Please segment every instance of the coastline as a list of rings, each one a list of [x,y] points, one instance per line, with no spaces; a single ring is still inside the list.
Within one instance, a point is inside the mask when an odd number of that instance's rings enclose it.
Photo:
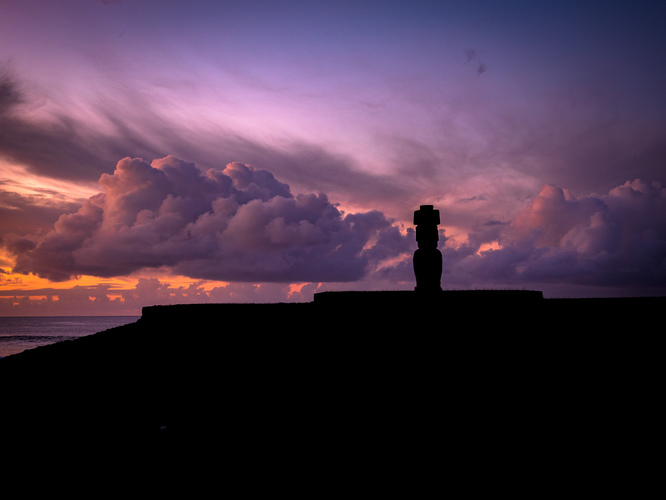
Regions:
[[[0,359],[26,350],[97,333],[106,329],[138,321],[141,315],[125,316],[75,316],[66,315],[62,316],[0,316]]]
[[[590,460],[570,453],[582,446],[602,464],[619,453],[636,455],[635,445],[649,442],[655,426],[659,365],[658,333],[651,330],[652,315],[662,313],[666,298],[643,300],[546,299],[506,305],[489,293],[490,302],[443,302],[441,310],[430,310],[420,302],[398,307],[369,307],[356,299],[342,306],[343,301],[277,304],[207,304],[148,307],[137,322],[75,340],[42,347],[0,360],[0,378],[5,386],[3,424],[26,444],[61,437],[69,443],[92,442],[164,450],[177,443],[200,451],[221,446],[225,455],[251,459],[282,456],[286,463],[271,463],[272,467],[353,463],[369,459],[374,465],[413,467],[417,462],[429,468],[439,452],[472,461],[479,451],[499,459],[501,449],[515,458],[535,456],[554,467],[566,452],[571,462]]]

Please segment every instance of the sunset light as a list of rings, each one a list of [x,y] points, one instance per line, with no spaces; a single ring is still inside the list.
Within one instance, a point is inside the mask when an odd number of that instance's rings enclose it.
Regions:
[[[439,247],[443,256],[442,288],[529,288],[543,290],[545,297],[652,296],[666,293],[666,127],[664,5],[658,2],[510,2],[302,2],[52,1],[29,0],[4,7],[0,20],[0,315],[139,314],[143,306],[184,302],[259,302],[310,301],[315,291],[413,289],[414,211],[422,204],[434,204],[441,212]]]
[[[609,491],[614,496],[643,499],[661,479],[653,456],[663,423],[658,406],[664,351],[654,323],[666,309],[666,0],[0,0],[0,420],[2,452],[22,476],[5,467],[7,486],[52,486],[54,477],[95,497],[126,480],[157,496],[214,491],[269,493],[338,490],[383,492],[400,499],[471,491],[481,498],[523,492]],[[90,472],[104,478],[93,490]]]

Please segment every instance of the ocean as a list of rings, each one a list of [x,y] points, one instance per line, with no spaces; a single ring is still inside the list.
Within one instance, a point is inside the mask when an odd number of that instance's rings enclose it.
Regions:
[[[25,350],[93,334],[105,330],[137,321],[140,316],[70,316],[68,317],[0,317],[0,358],[21,352]]]

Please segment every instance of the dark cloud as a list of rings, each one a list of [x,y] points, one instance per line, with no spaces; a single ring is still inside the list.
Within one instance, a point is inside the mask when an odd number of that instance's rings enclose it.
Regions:
[[[2,223],[0,227],[0,240],[9,233],[16,235],[25,235],[51,228],[60,215],[77,209],[79,204],[69,201],[56,199],[48,193],[28,195],[23,195],[10,190],[0,189],[0,219]],[[0,186],[11,188],[4,183],[0,181]]]
[[[15,273],[33,273],[57,282],[81,274],[103,277],[124,276],[147,269],[159,269],[196,279],[254,283],[347,282],[364,280],[385,287],[414,281],[410,258],[415,246],[413,228],[403,229],[379,211],[344,214],[322,193],[292,195],[290,187],[268,171],[237,162],[230,163],[222,170],[210,169],[204,173],[192,163],[170,156],[149,163],[139,158],[120,160],[113,174],[103,174],[99,182],[104,191],[88,199],[74,212],[60,216],[50,232],[34,234],[8,234],[4,246],[16,256]],[[512,221],[490,220],[472,227],[464,244],[449,241],[444,230],[440,230],[440,245],[444,258],[444,287],[489,286],[526,286],[553,283],[603,287],[635,287],[666,291],[666,190],[659,183],[636,180],[611,189],[608,194],[580,196],[548,184]]]
[[[330,202],[325,194],[291,194],[289,186],[277,180],[270,172],[239,163],[230,163],[221,171],[210,169],[204,174],[193,164],[171,156],[148,163],[141,159],[126,158],[117,163],[115,173],[102,175],[99,182],[105,191],[90,198],[74,213],[62,215],[48,234],[33,238],[8,238],[7,247],[18,255],[14,272],[35,274],[58,282],[82,274],[104,277],[121,276],[146,268],[168,267],[175,273],[202,279],[263,282],[352,281],[363,277],[373,262],[390,257],[406,248],[389,220],[379,212],[359,213],[344,215]],[[373,240],[381,242],[383,248],[379,251]],[[391,250],[385,241],[400,248]]]
[[[7,69],[0,73],[0,156],[10,162],[24,166],[32,173],[52,178],[79,181],[93,181],[120,157],[118,153],[124,148],[122,138],[113,138],[94,131],[65,114],[55,114],[50,121],[41,122],[28,120],[22,114],[21,106],[26,102],[25,91]]]
[[[18,83],[11,73],[11,71],[6,67],[0,69],[0,115],[3,115],[7,113],[14,107],[22,103],[24,99],[19,87]]]
[[[485,72],[487,68],[485,63],[480,60],[479,53],[474,49],[466,49],[464,52],[466,57],[465,64],[472,64],[476,66],[476,70],[479,75]]]
[[[194,299],[232,301],[242,297],[255,302],[268,295],[280,301],[292,292],[279,283],[357,282],[383,289],[413,285],[411,256],[415,247],[413,228],[402,229],[379,211],[344,214],[322,193],[293,195],[289,187],[266,170],[231,162],[222,171],[211,169],[204,173],[193,164],[171,156],[149,162],[127,158],[119,162],[113,175],[103,175],[100,182],[105,191],[89,199],[75,212],[61,216],[48,234],[13,236],[5,237],[5,246],[16,255],[16,273],[34,273],[58,282],[80,273],[104,277],[121,276],[151,268],[197,279],[255,283],[233,292],[223,287],[203,294],[198,284],[186,293]],[[565,284],[603,289],[639,289],[653,293],[666,293],[666,191],[660,183],[636,180],[611,189],[607,194],[578,196],[567,190],[549,184],[511,221],[490,220],[472,227],[464,244],[449,241],[443,229],[439,232],[444,261],[443,286],[449,288],[488,286],[500,287],[560,285]],[[135,296],[167,303],[183,294],[155,281],[143,281]],[[311,288],[297,294],[303,300],[310,300]],[[99,290],[102,305],[105,291]],[[269,282],[277,283],[269,292]]]
[[[664,194],[661,184],[666,157],[663,108],[658,101],[651,114],[615,89],[598,85],[575,86],[534,105],[533,113],[522,114],[476,94],[439,121],[440,143],[384,133],[386,160],[382,175],[362,169],[354,159],[314,144],[289,140],[269,144],[220,129],[203,131],[166,121],[137,95],[131,96],[132,110],[119,99],[93,109],[106,128],[85,126],[68,113],[55,113],[47,123],[29,120],[20,112],[29,100],[17,81],[8,72],[0,73],[0,155],[44,177],[81,181],[101,180],[104,192],[80,205],[44,203],[45,198],[0,192],[3,243],[17,255],[16,269],[61,281],[73,275],[119,276],[147,268],[162,268],[194,278],[259,282],[346,281],[374,277],[390,285],[413,280],[410,259],[400,259],[414,250],[413,235],[391,224],[386,214],[408,221],[412,210],[426,200],[453,200],[441,216],[445,223],[469,231],[466,244],[456,245],[442,237],[446,286],[522,286],[532,283],[566,283],[596,286],[648,286],[664,289]],[[537,182],[550,182],[516,219],[513,207]],[[381,210],[346,215],[328,199]],[[578,197],[556,186],[567,186],[581,193],[606,192]],[[168,150],[176,155],[149,163],[136,158],[162,158]],[[500,249],[479,251],[496,241]],[[504,202],[512,210],[492,210]],[[623,184],[627,178],[649,179]],[[50,225],[45,235],[37,231]],[[470,52],[470,62],[479,56]],[[265,166],[269,171],[248,166]]]
[[[510,224],[493,223],[470,235],[470,244],[445,250],[445,280],[452,284],[490,283],[516,286],[534,284],[561,283],[600,287],[639,287],[661,293],[666,292],[666,190],[658,182],[648,183],[637,180],[612,189],[608,194],[576,197],[569,191],[548,184]],[[496,240],[502,248],[478,252],[481,244]]]
[[[635,180],[614,188],[604,195],[576,196],[568,190],[546,184],[537,196],[527,204],[521,213],[511,221],[492,220],[472,228],[465,243],[457,244],[448,241],[444,231],[440,231],[440,245],[444,261],[442,283],[445,288],[492,287],[529,287],[560,295],[576,291],[594,296],[633,294],[666,295],[666,190],[660,183]],[[376,275],[393,283],[414,281],[410,258],[384,267]]]

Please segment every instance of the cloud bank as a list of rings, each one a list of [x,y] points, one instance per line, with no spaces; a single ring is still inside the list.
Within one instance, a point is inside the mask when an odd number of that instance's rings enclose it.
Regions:
[[[552,185],[545,185],[537,197],[533,199],[511,223],[490,222],[479,227],[470,234],[470,243],[457,248],[445,249],[445,268],[448,274],[445,279],[458,284],[485,283],[498,283],[512,285],[558,283],[602,287],[622,287],[653,288],[662,293],[666,291],[666,190],[659,182],[647,183],[638,179],[612,189],[608,194],[577,197],[569,191]],[[498,248],[482,251],[482,245],[495,242]]]
[[[14,255],[16,273],[33,273],[57,282],[79,275],[114,277],[152,269],[202,280],[219,280],[243,283],[345,282],[345,287],[389,288],[413,286],[411,255],[416,245],[410,227],[406,231],[385,214],[406,221],[420,202],[435,202],[443,212],[443,225],[467,232],[467,240],[460,244],[441,231],[440,244],[445,258],[443,284],[447,288],[495,286],[544,288],[545,283],[666,293],[666,214],[662,184],[639,179],[661,179],[663,170],[663,113],[658,109],[640,123],[602,103],[616,100],[580,96],[587,106],[570,106],[578,100],[556,100],[552,122],[538,118],[511,121],[501,112],[479,123],[474,117],[487,115],[486,100],[465,113],[482,139],[478,143],[462,140],[455,127],[444,127],[440,147],[386,133],[386,160],[379,158],[384,170],[363,169],[359,161],[321,145],[289,140],[272,145],[216,129],[200,134],[186,127],[171,130],[158,112],[138,100],[133,114],[121,105],[94,108],[109,130],[85,126],[74,114],[56,113],[41,122],[25,111],[36,106],[8,72],[0,70],[0,156],[43,178],[85,182],[99,178],[102,192],[79,205],[51,190],[29,195],[13,191],[21,179],[0,179],[0,243]],[[346,215],[328,197],[338,202],[379,209]],[[597,119],[600,108],[610,115],[607,121]],[[596,188],[600,194],[574,195],[574,191],[588,193]],[[519,210],[528,192],[532,200]],[[162,158],[166,149],[177,154]],[[534,188],[548,181],[539,194]],[[148,163],[140,158],[161,158]]]
[[[288,185],[278,181],[270,172],[237,162],[228,164],[223,170],[200,171],[195,165],[171,156],[149,162],[139,158],[126,158],[118,162],[114,174],[103,174],[99,181],[104,191],[91,197],[74,213],[61,215],[51,231],[42,236],[7,237],[7,246],[17,257],[14,272],[35,274],[53,281],[63,281],[78,275],[105,277],[122,276],[144,269],[167,268],[177,274],[199,279],[258,282],[342,282],[359,280],[381,259],[392,258],[409,247],[408,239],[380,212],[344,214],[322,193],[293,195]],[[377,243],[390,240],[396,245],[391,248],[376,249]]]
[[[295,195],[269,171],[233,161],[221,170],[200,170],[195,164],[170,156],[149,162],[139,158],[126,158],[118,162],[113,174],[103,174],[99,181],[104,191],[88,199],[76,212],[62,215],[48,233],[5,237],[6,246],[16,257],[15,273],[32,273],[53,281],[62,281],[78,275],[105,277],[124,276],[147,269],[158,269],[195,279],[253,283],[354,282],[397,284],[413,283],[411,256],[415,248],[413,228],[405,229],[378,211],[344,214],[324,193]],[[449,240],[444,229],[440,230],[440,244],[444,257],[443,285],[447,288],[478,286],[536,286],[553,283],[600,287],[628,287],[666,291],[666,189],[659,183],[633,180],[604,193],[577,197],[567,190],[549,184],[511,221],[490,220],[476,226],[462,245]]]

